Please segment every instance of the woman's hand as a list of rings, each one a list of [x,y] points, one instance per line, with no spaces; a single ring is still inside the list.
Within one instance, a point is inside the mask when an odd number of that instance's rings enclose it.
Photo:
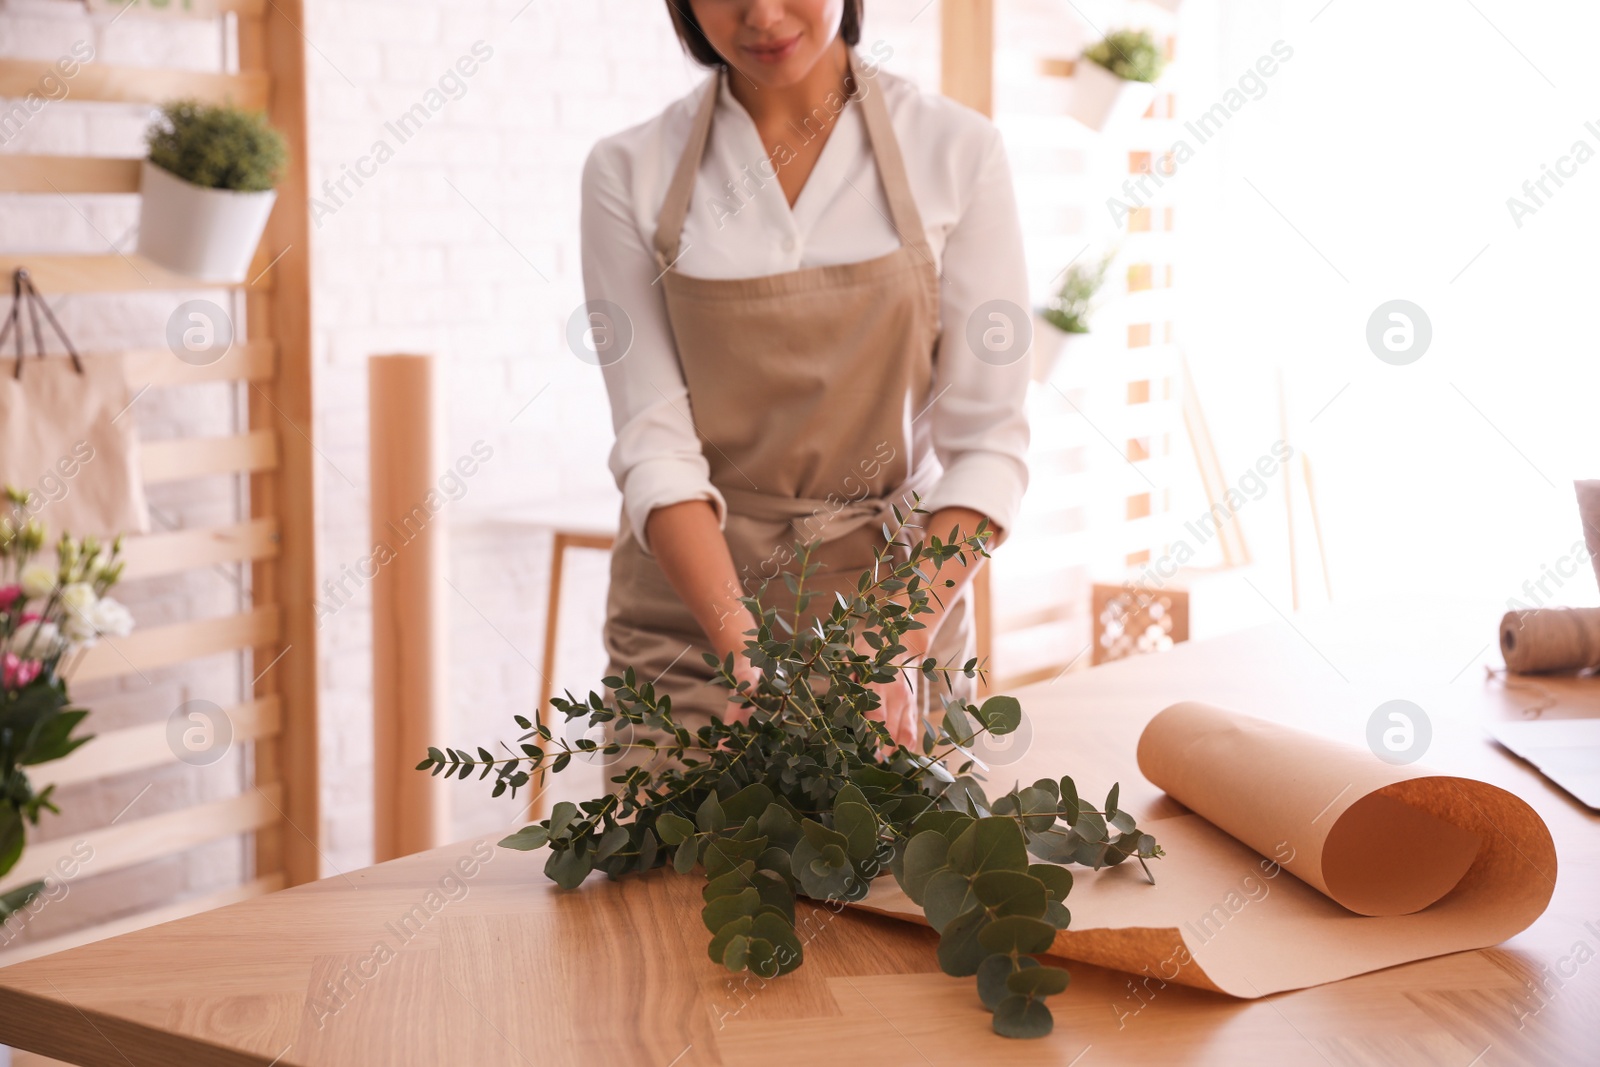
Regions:
[[[749,681],[749,691],[753,692],[762,677],[762,671],[741,655],[736,655],[733,674],[736,683]],[[723,717],[725,722],[745,724],[749,722],[753,709],[739,704],[739,695],[735,692],[731,692],[727,709]]]
[[[922,729],[918,704],[917,681],[919,676],[912,670],[899,670],[895,679],[888,682],[868,683],[868,688],[877,693],[881,701],[880,706],[867,712],[867,718],[883,722],[891,737],[899,744],[914,751],[920,740]]]

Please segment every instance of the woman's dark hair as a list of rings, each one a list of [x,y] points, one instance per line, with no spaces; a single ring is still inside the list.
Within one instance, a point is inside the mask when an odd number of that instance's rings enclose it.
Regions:
[[[712,46],[703,33],[691,6],[691,0],[666,0],[666,4],[675,29],[686,52],[702,65],[708,67],[726,66],[726,61]],[[847,45],[853,46],[859,45],[865,0],[845,0],[839,32]]]

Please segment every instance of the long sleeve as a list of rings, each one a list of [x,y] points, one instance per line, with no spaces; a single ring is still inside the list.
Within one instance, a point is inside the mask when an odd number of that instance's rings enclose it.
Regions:
[[[1031,317],[1021,229],[1008,161],[999,132],[991,128],[992,136],[968,201],[947,239],[942,256],[942,333],[930,406],[920,417],[932,420],[931,441],[945,471],[923,504],[931,512],[947,506],[967,506],[987,516],[996,532],[988,547],[992,550],[1009,537],[1028,481],[1026,456],[1030,435],[1025,406],[1030,370]]]
[[[601,360],[616,439],[607,463],[623,496],[624,512],[636,542],[650,555],[645,525],[652,508],[697,498],[712,501],[720,527],[726,528],[726,501],[710,480],[670,328],[651,250],[630,208],[630,159],[611,142],[603,140],[590,152],[582,176],[581,232],[582,270],[589,317],[594,328],[614,331]]]

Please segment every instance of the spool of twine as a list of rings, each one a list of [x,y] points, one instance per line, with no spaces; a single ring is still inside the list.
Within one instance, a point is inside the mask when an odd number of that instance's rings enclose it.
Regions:
[[[1521,674],[1600,668],[1600,608],[1557,609],[1551,608],[1510,611],[1505,614],[1500,625],[1500,646],[1508,671]]]

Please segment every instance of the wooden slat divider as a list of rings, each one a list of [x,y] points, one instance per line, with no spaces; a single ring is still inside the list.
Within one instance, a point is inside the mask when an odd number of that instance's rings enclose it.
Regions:
[[[281,614],[274,605],[235,615],[200,619],[156,628],[137,630],[125,638],[103,639],[74,662],[66,674],[76,684],[165,667],[195,659],[275,643],[281,639]]]
[[[270,79],[265,73],[257,71],[228,74],[160,68],[116,66],[94,62],[80,65],[70,81],[71,99],[81,101],[161,104],[175,99],[191,98],[214,104],[228,103],[253,110],[265,108],[269,96]],[[31,92],[37,92],[42,78],[61,77],[52,61],[15,59],[0,60],[0,97],[24,97]]]
[[[193,529],[130,538],[125,541],[122,557],[126,565],[123,580],[145,578],[222,564],[252,562],[276,557],[280,551],[277,520],[265,517],[227,526]]]
[[[135,158],[107,157],[83,157],[21,154],[0,156],[0,193],[125,194],[139,192],[141,159]]]
[[[0,968],[19,963],[107,938],[147,928],[246,900],[285,888],[286,880],[281,873],[256,878],[249,882],[212,893],[187,898],[165,906],[141,912],[51,938],[29,942],[7,952],[0,952]]]
[[[281,819],[281,787],[272,784],[220,800],[47,841],[33,842],[0,886],[2,893],[52,875],[63,861],[74,860],[80,877],[97,876],[176,853],[234,834],[248,832]]]
[[[216,362],[200,365],[184,362],[166,348],[126,350],[121,353],[124,363],[125,375],[131,389],[136,391],[146,385],[172,387],[215,382],[244,381],[255,383],[271,380],[276,368],[276,345],[268,339],[247,342],[239,341]]]
[[[169,743],[168,722],[164,719],[157,722],[100,734],[62,760],[40,767],[35,775],[39,787],[50,784],[65,788],[98,778],[163,766],[177,761]],[[281,724],[281,710],[277,698],[264,698],[224,709],[231,729],[233,743],[243,743],[277,735]]]
[[[246,18],[259,18],[266,9],[267,0],[169,0],[165,3],[149,0],[87,0],[89,11],[100,14],[118,14],[128,7],[127,15],[146,17],[186,18],[194,19],[211,18],[228,13],[234,13]]]
[[[261,429],[249,433],[217,438],[164,440],[142,445],[140,453],[143,478],[146,484],[157,484],[221,474],[250,473],[275,469],[278,465],[279,439],[276,430]]]
[[[243,288],[247,283],[205,282],[170,272],[136,255],[125,255],[113,251],[102,254],[76,255],[48,254],[0,254],[0,274],[9,277],[17,267],[27,267],[37,288],[44,294],[75,293],[152,292]],[[273,279],[271,273],[254,282],[254,288],[269,288]]]

